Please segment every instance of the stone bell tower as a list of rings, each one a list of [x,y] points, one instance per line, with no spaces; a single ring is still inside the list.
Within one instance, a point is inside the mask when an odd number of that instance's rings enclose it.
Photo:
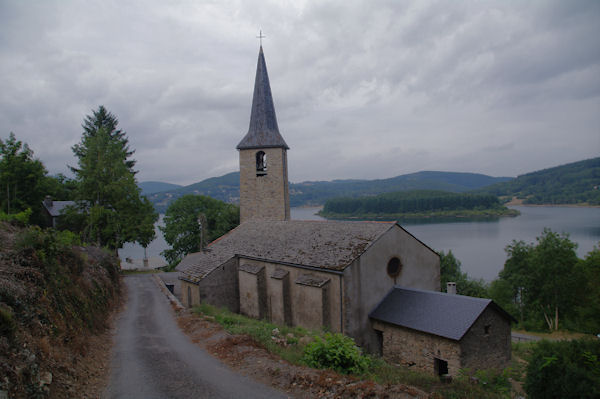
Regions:
[[[287,163],[287,152],[289,148],[279,132],[263,50],[261,44],[258,59],[249,129],[247,133],[237,146],[240,162],[240,223],[253,219],[272,220],[290,220],[289,189]]]

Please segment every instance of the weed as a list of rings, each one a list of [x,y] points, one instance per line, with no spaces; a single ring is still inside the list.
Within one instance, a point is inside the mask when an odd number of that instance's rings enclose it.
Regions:
[[[325,333],[324,338],[317,336],[314,341],[306,346],[305,351],[305,361],[309,366],[317,368],[332,369],[344,374],[360,374],[367,370],[370,365],[370,358],[362,354],[360,349],[355,344],[353,339],[338,333]]]

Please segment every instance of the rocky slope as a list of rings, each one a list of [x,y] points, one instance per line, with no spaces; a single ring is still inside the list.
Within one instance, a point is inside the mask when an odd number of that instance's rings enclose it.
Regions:
[[[118,305],[121,292],[118,258],[98,248],[74,246],[75,236],[67,232],[43,231],[37,228],[26,228],[0,222],[0,397],[21,398],[39,398],[94,397],[101,390],[106,373],[111,342],[107,326],[111,310]]]

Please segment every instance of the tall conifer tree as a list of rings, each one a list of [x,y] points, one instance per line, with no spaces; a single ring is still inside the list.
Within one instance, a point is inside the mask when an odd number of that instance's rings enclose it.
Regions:
[[[117,128],[118,120],[101,105],[93,114],[86,117],[82,126],[84,130],[81,141],[72,148],[78,159],[78,167],[71,167],[78,183],[77,196],[79,211],[83,214],[82,233],[85,240],[114,249],[120,248],[126,242],[139,242],[146,246],[153,237],[153,226],[158,216],[152,207],[141,196],[141,191],[137,185],[133,168],[136,160],[130,159],[134,151],[130,150],[125,132]]]

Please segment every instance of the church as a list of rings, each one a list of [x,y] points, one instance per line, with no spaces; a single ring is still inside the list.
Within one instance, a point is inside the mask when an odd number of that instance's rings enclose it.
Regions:
[[[249,129],[238,145],[240,168],[240,225],[196,253],[188,254],[177,267],[180,274],[183,305],[191,307],[202,302],[275,323],[342,333],[351,337],[366,351],[440,375],[457,373],[459,368],[473,363],[464,362],[462,339],[469,336],[472,325],[481,324],[471,347],[480,345],[479,334],[489,341],[491,329],[498,337],[494,357],[503,366],[510,358],[510,317],[491,301],[440,293],[440,259],[438,254],[395,222],[329,221],[312,221],[290,220],[287,152],[289,148],[279,131],[263,50],[261,45],[258,58]],[[413,345],[413,352],[406,350],[405,345]],[[435,330],[440,322],[445,327]]]

